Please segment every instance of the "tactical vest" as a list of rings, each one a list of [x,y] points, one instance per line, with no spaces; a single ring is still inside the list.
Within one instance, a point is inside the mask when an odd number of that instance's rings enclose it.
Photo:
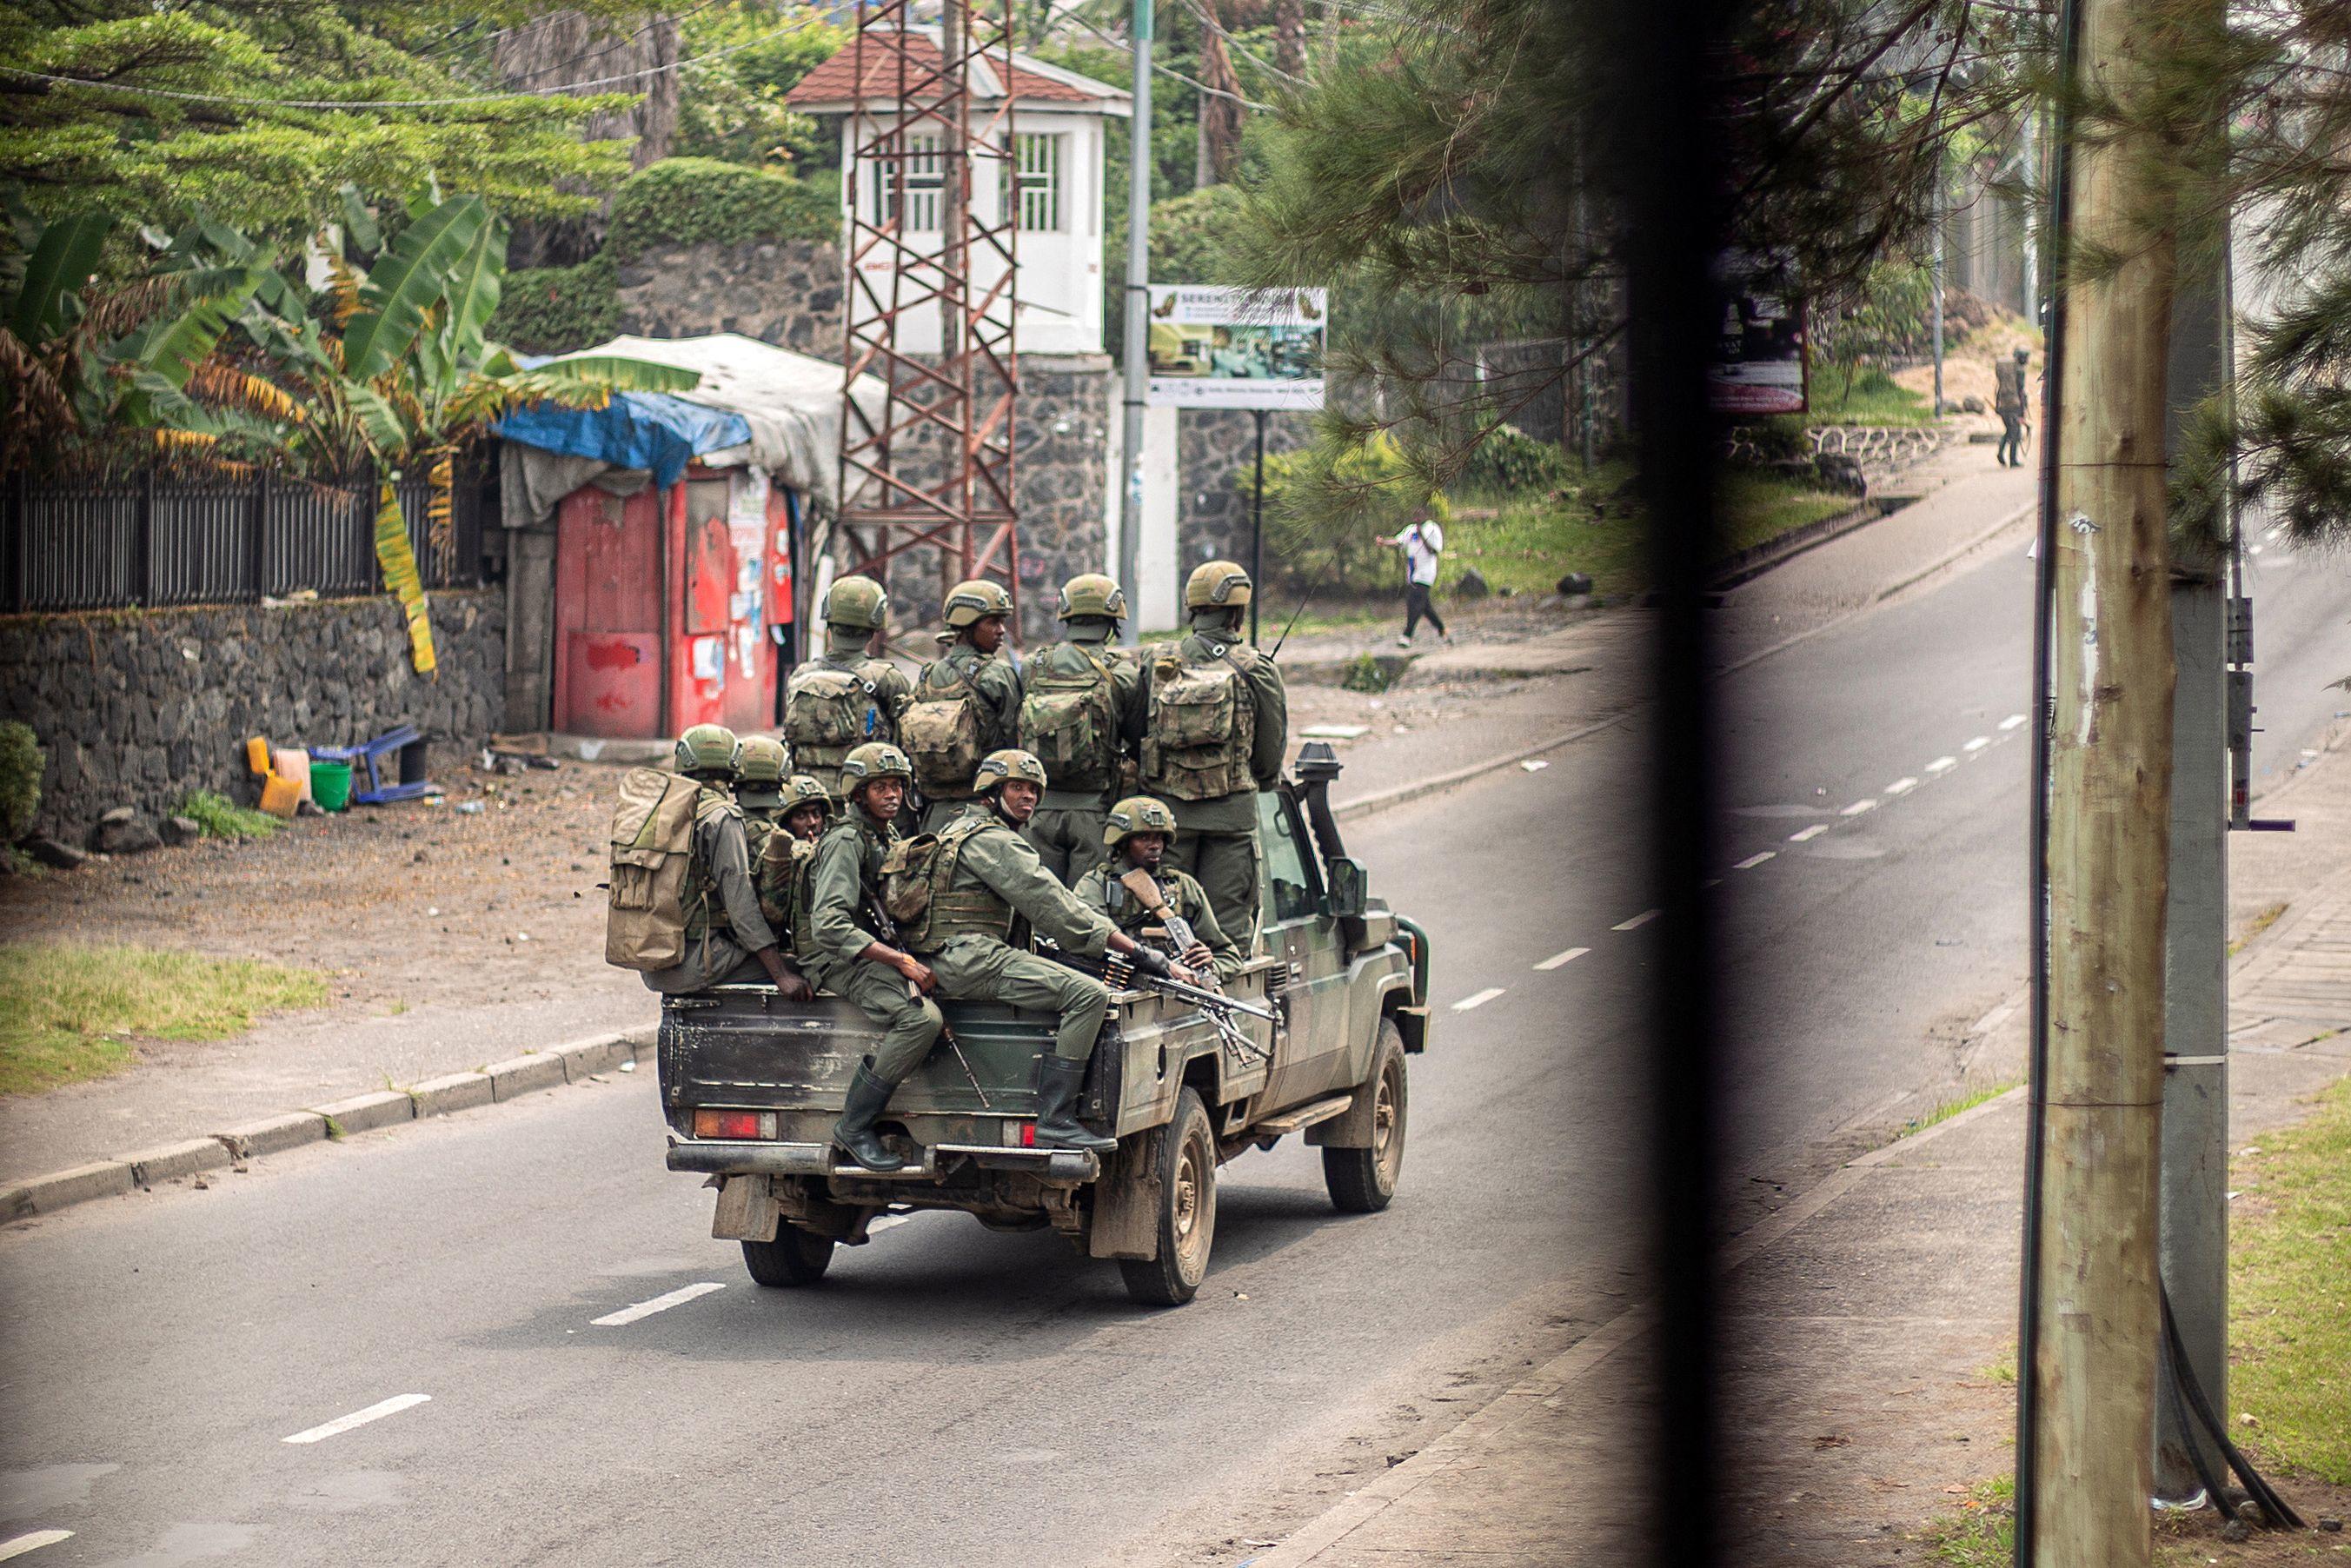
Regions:
[[[880,693],[893,668],[883,660],[863,660],[852,671],[817,662],[801,665],[788,681],[784,729],[797,768],[837,770],[850,749],[868,742],[894,742],[895,722],[883,709]]]
[[[711,934],[732,935],[731,919],[718,893],[715,876],[705,861],[702,849],[702,828],[716,818],[730,814],[742,822],[745,813],[725,789],[705,784],[695,804],[695,831],[690,864],[684,934],[689,943],[699,943]]]
[[[1019,716],[1019,746],[1040,758],[1053,789],[1107,790],[1115,780],[1118,758],[1118,730],[1113,683],[1110,665],[1082,643],[1064,643],[1054,645],[1029,664],[1027,688]]]
[[[812,873],[817,845],[783,831],[771,831],[765,840],[757,869],[761,913],[776,926],[789,935],[791,950],[804,964],[819,956],[813,945]]]
[[[920,869],[928,897],[923,909],[901,930],[904,947],[915,953],[935,952],[956,936],[979,933],[1009,942],[1015,920],[1014,909],[975,876],[959,887],[954,884],[962,852],[971,839],[997,824],[982,815],[967,815],[950,824],[938,834]]]
[[[899,717],[900,745],[911,759],[916,785],[931,800],[960,800],[971,798],[973,777],[987,750],[982,711],[986,703],[974,681],[965,669],[944,655],[925,667],[908,706]]]
[[[1195,664],[1185,657],[1180,643],[1156,649],[1148,666],[1149,690],[1141,760],[1141,781],[1146,793],[1187,801],[1213,800],[1256,789],[1251,766],[1257,705],[1238,645],[1226,645],[1211,662]],[[1262,656],[1249,649],[1249,660]]]
[[[1130,936],[1150,924],[1154,916],[1116,876],[1104,872],[1104,900],[1110,920]],[[1180,918],[1196,925],[1198,910],[1194,900],[1183,883],[1169,875],[1156,878],[1165,904]]]

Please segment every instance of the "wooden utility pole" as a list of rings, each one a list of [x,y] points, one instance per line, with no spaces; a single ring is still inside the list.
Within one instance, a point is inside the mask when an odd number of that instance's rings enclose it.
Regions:
[[[2171,5],[2136,0],[2079,0],[2078,88],[2084,100],[2111,103],[2116,115],[2071,149],[2066,339],[2057,393],[2052,622],[2053,708],[2047,843],[2047,1040],[2038,1219],[2037,1342],[2033,1348],[2030,1560],[2045,1567],[2146,1565],[2150,1556],[2150,1445],[2158,1364],[2158,1176],[2163,1066],[2166,905],[2174,691],[2165,458],[2167,367],[2175,263],[2171,220],[2164,203],[2164,139],[2145,123]]]

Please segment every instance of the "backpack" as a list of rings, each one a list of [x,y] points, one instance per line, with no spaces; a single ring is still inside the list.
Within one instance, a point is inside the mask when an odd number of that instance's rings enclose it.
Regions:
[[[796,753],[810,751],[842,751],[868,741],[889,739],[890,725],[877,695],[882,674],[873,667],[883,662],[868,660],[852,672],[819,664],[802,665],[788,681],[784,736]]]
[[[1105,791],[1114,781],[1117,760],[1117,721],[1110,667],[1081,646],[1064,643],[1030,664],[1027,689],[1019,715],[1019,746],[1039,757],[1054,789]]]
[[[1140,778],[1147,793],[1191,802],[1255,790],[1252,768],[1256,705],[1238,658],[1228,648],[1215,663],[1193,665],[1183,659],[1179,645],[1159,649],[1152,660]]]
[[[646,972],[666,969],[683,962],[686,952],[687,902],[696,807],[703,788],[694,779],[647,766],[631,769],[623,778],[611,827],[606,961],[613,966]]]
[[[925,667],[911,702],[899,717],[899,744],[910,758],[917,786],[930,798],[960,799],[969,796],[975,773],[984,756],[980,696],[976,685],[962,669],[942,657]]]
[[[779,935],[788,934],[794,951],[799,951],[802,928],[808,922],[809,883],[816,849],[815,842],[801,840],[788,831],[776,831],[766,834],[753,868],[761,914]]]

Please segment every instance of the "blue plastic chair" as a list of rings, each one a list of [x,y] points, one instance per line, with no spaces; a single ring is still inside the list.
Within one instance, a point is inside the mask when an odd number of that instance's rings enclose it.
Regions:
[[[419,798],[431,788],[426,780],[385,782],[386,759],[395,758],[410,745],[422,746],[423,737],[413,726],[404,725],[355,747],[310,747],[309,753],[314,759],[348,762],[353,767],[355,783],[363,768],[367,788],[354,789],[350,800],[358,804],[378,804]]]

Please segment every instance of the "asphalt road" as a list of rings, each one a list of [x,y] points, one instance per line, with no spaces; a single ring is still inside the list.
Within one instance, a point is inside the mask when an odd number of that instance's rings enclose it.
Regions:
[[[1416,1062],[1404,1190],[1385,1215],[1342,1218],[1328,1207],[1313,1151],[1285,1146],[1226,1168],[1213,1272],[1197,1302],[1171,1313],[1131,1307],[1113,1266],[1077,1260],[1051,1235],[998,1236],[956,1215],[916,1216],[841,1257],[818,1291],[761,1291],[707,1230],[709,1195],[661,1169],[662,1128],[648,1072],[276,1158],[213,1184],[91,1205],[0,1234],[0,1548],[32,1531],[72,1531],[28,1563],[1045,1563],[1235,1561],[1467,1412],[1527,1359],[1610,1316],[1628,1301],[1644,893],[1636,850],[1643,739],[1631,721],[1520,768],[1363,822],[1349,836],[1381,891],[1427,924],[1437,953],[1435,1047]],[[2028,574],[2021,538],[1962,571],[1731,676],[1725,883],[1737,1051],[1733,1179],[1949,1077],[1949,1031],[2006,998],[2022,976],[2023,726]],[[2261,630],[2280,674],[2264,688],[2264,762],[2286,767],[2333,706],[2301,690],[2351,670],[2351,574],[2283,572],[2273,550],[2263,578],[2284,578]],[[675,1294],[676,1302],[623,1322],[594,1321]]]

